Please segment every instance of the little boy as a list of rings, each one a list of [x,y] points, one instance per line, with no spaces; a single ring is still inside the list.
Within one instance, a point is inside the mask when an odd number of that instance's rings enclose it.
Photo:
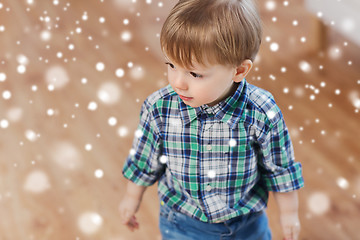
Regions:
[[[175,240],[226,239],[266,240],[271,238],[267,217],[264,211],[267,205],[269,191],[274,192],[274,198],[278,203],[284,239],[298,239],[300,228],[298,213],[298,200],[296,190],[304,186],[300,163],[295,163],[291,140],[281,112],[270,93],[248,83],[245,78],[251,69],[261,41],[261,22],[253,2],[249,0],[180,0],[171,11],[162,28],[160,40],[167,64],[169,85],[149,96],[142,105],[140,122],[132,148],[123,169],[124,176],[129,179],[125,195],[119,207],[123,221],[132,231],[140,226],[135,217],[146,187],[158,182],[158,193],[160,201],[160,230],[163,239]]]

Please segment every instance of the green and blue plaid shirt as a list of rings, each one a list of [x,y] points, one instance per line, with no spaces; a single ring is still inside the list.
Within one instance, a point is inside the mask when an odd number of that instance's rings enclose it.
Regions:
[[[240,215],[260,211],[266,207],[269,191],[282,192],[294,191],[304,186],[301,164],[294,161],[294,155],[290,137],[281,112],[270,93],[248,83],[244,79],[239,85],[237,91],[230,97],[214,106],[205,105],[197,108],[193,108],[185,104],[173,90],[170,86],[163,88],[149,96],[145,101],[142,107],[139,127],[136,132],[132,150],[124,166],[123,173],[126,178],[139,185],[148,186],[158,181],[158,191],[160,200],[175,210],[199,220],[212,223],[225,221]]]

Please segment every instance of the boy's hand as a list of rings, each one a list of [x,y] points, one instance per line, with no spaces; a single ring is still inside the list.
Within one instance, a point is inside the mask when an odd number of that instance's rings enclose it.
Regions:
[[[146,188],[146,187],[138,185],[130,181],[128,181],[125,195],[120,203],[119,208],[120,214],[122,219],[122,223],[128,227],[131,231],[133,231],[139,228],[139,224],[136,219],[135,214],[138,211],[143,194],[145,192]]]
[[[298,240],[299,235],[300,231],[300,223],[297,212],[293,213],[282,213],[280,217],[280,220],[283,232],[284,237],[283,240]]]
[[[128,196],[125,196],[122,200],[119,206],[120,215],[122,219],[122,224],[126,225],[131,231],[133,231],[139,228],[139,224],[136,219],[135,214],[137,211],[139,207],[140,201],[137,199],[132,198]]]
[[[291,191],[283,193],[278,192],[274,192],[274,197],[276,201],[280,211],[280,222],[282,227],[284,238],[283,240],[298,240],[300,232],[300,223],[298,215],[298,198],[297,191]]]

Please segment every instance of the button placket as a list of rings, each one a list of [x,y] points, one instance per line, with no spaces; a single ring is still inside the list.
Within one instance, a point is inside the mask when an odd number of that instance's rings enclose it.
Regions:
[[[212,145],[212,141],[211,140],[213,136],[212,137],[211,131],[209,131],[213,126],[213,116],[207,116],[206,120],[201,121],[202,125],[202,133],[204,141],[203,144],[203,154],[208,157],[211,156],[212,152],[214,149]],[[209,164],[204,162],[203,164],[207,165],[207,166],[202,169],[202,174],[205,178],[203,179],[207,179],[205,183],[204,184],[204,194],[207,195],[212,191],[214,187],[213,184],[213,180],[214,170],[212,170],[207,164]],[[202,114],[207,115],[205,112]]]

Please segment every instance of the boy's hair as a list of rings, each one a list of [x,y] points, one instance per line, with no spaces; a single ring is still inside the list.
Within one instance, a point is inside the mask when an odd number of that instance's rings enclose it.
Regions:
[[[258,51],[261,42],[262,32],[261,21],[253,0],[179,0],[172,10],[165,22],[161,31],[160,41],[162,50],[169,58],[182,66],[189,68],[193,67],[194,60],[201,65],[216,64],[238,66],[245,60],[249,59],[253,61]]]

